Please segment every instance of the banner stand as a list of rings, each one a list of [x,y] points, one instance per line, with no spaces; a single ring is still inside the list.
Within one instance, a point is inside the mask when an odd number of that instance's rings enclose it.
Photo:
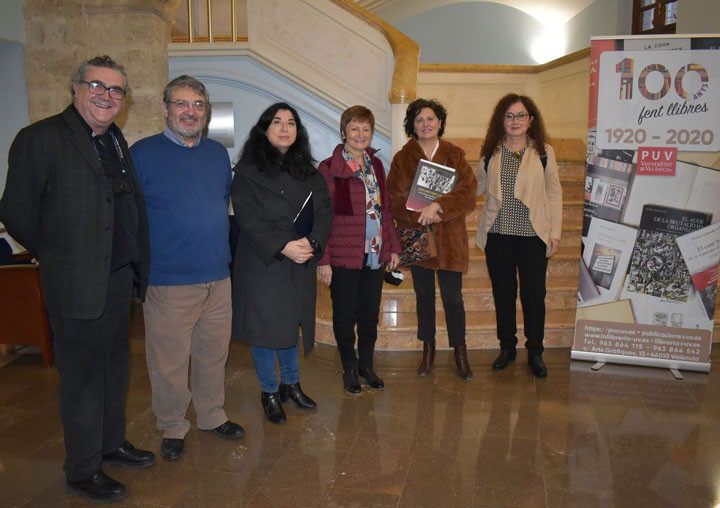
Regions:
[[[590,52],[589,115],[583,215],[582,246],[578,284],[578,300],[571,360],[595,362],[589,370],[598,371],[608,363],[669,369],[675,379],[683,379],[681,370],[709,373],[720,267],[720,62],[720,34],[592,37]]]

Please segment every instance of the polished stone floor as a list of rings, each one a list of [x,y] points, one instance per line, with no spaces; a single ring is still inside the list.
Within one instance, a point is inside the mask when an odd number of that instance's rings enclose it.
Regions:
[[[475,380],[466,383],[456,377],[449,350],[440,352],[435,373],[422,379],[415,374],[419,352],[377,352],[376,368],[388,386],[380,393],[366,387],[355,397],[343,391],[336,349],[320,344],[301,364],[301,385],[320,405],[312,414],[289,407],[287,425],[275,426],[263,419],[258,387],[247,346],[233,342],[227,367],[226,409],[231,418],[246,427],[246,438],[236,442],[222,440],[193,426],[186,438],[186,455],[173,464],[160,458],[154,467],[133,472],[110,466],[105,470],[128,486],[131,495],[117,506],[160,507],[539,507],[720,507],[720,375],[716,367],[708,374],[686,372],[684,381],[674,380],[667,370],[610,365],[594,373],[587,362],[570,362],[568,349],[549,349],[545,355],[550,377],[537,381],[526,368],[524,351],[508,370],[497,373],[488,367],[497,351],[470,351]],[[0,506],[75,507],[92,505],[65,493],[61,465],[64,454],[57,404],[57,371],[44,368],[38,354],[21,354],[0,368]],[[127,407],[128,437],[135,445],[158,451],[160,438],[150,406],[150,389],[146,371],[141,318],[137,309],[133,319],[131,382]]]

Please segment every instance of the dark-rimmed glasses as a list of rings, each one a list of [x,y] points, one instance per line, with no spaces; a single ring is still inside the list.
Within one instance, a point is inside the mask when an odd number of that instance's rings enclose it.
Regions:
[[[182,111],[188,109],[191,105],[194,111],[203,111],[205,108],[205,102],[201,100],[197,100],[195,101],[189,102],[185,100],[178,100],[174,101],[166,101],[167,104],[174,104],[177,109]]]
[[[531,116],[527,113],[521,112],[516,114],[510,113],[509,112],[504,114],[504,119],[507,121],[514,121],[512,120],[516,119],[519,121],[523,121]]]
[[[80,83],[88,85],[89,90],[91,94],[98,95],[103,95],[107,89],[109,97],[116,100],[120,100],[124,98],[126,94],[125,90],[119,87],[114,86],[108,87],[103,83],[95,80],[90,82],[82,80]]]

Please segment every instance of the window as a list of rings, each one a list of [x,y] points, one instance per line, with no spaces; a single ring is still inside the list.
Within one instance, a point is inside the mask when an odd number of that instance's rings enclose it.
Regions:
[[[678,0],[633,0],[633,17],[632,30],[633,34],[664,34],[676,32],[676,21],[678,5]]]

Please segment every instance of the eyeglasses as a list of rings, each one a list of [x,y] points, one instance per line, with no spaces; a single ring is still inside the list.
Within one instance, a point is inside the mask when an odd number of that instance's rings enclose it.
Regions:
[[[205,109],[206,102],[200,100],[189,102],[185,100],[178,100],[176,101],[166,101],[167,104],[174,104],[177,109],[182,111],[187,109],[191,107],[196,111],[201,111]]]
[[[523,121],[531,116],[527,113],[521,112],[516,114],[510,113],[505,113],[503,118],[507,121],[514,121],[512,120],[516,119],[519,121]]]
[[[89,82],[84,80],[79,82],[88,85],[89,90],[91,94],[98,95],[103,95],[107,89],[110,98],[120,100],[124,98],[126,94],[125,90],[119,87],[114,86],[108,87],[100,81],[93,81]]]

